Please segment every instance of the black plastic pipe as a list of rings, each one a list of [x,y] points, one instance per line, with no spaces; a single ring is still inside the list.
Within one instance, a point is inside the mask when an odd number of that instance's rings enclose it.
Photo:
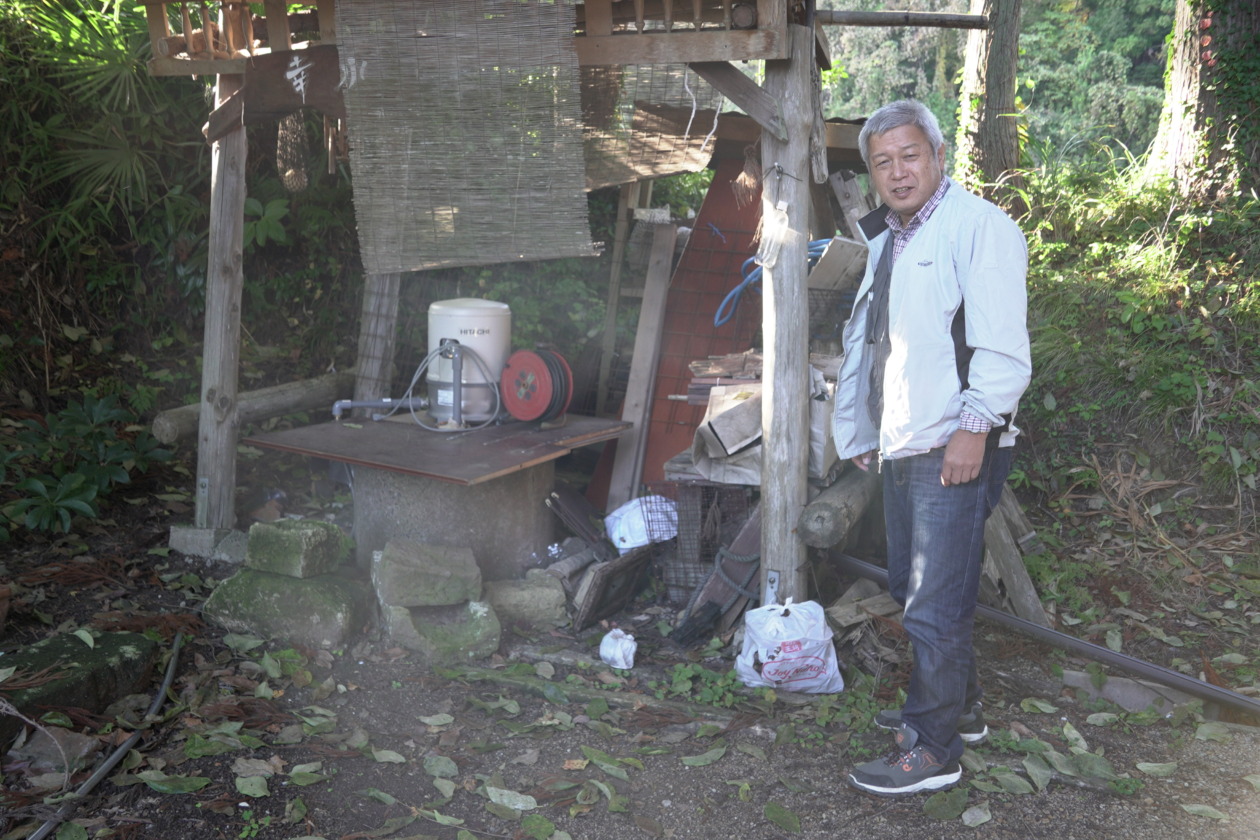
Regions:
[[[55,814],[47,820],[30,835],[28,840],[42,840],[49,835],[76,810],[86,796],[119,762],[140,739],[143,734],[142,730],[137,730],[124,742],[117,747],[114,751],[74,793],[74,797],[65,801]],[[176,634],[173,642],[170,658],[163,682],[149,708],[145,718],[153,717],[160,708],[173,681],[183,640],[183,632]]]
[[[1181,691],[1206,701],[1215,702],[1260,718],[1260,701],[1202,681],[1165,667],[1147,662],[1033,623],[995,608],[980,604],[977,608],[978,614],[1019,631],[1037,640],[1072,652]],[[887,588],[887,571],[881,567],[847,555],[838,555],[840,565],[845,571],[871,580]]]

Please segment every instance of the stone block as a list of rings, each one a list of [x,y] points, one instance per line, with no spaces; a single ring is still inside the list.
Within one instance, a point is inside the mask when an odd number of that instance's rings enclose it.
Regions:
[[[485,602],[471,602],[456,606],[410,608],[398,606],[382,606],[383,621],[391,639],[400,646],[417,652],[426,665],[449,665],[465,663],[488,656],[497,650],[501,639],[501,624],[493,608]]]
[[[250,527],[245,562],[246,568],[302,579],[312,578],[334,572],[349,555],[349,545],[341,530],[334,524],[317,520],[282,519],[275,522],[256,522]]]
[[[230,529],[211,529],[188,526],[172,526],[169,533],[169,544],[171,548],[187,556],[207,558],[216,561],[240,564],[245,560],[247,537],[243,532]]]
[[[305,644],[313,647],[340,648],[370,623],[371,592],[366,583],[334,574],[304,579],[250,569],[243,569],[218,585],[204,604],[203,615],[228,631]]]
[[[99,713],[121,696],[140,692],[148,688],[159,648],[157,643],[140,634],[125,632],[109,632],[95,636],[92,648],[75,635],[52,636],[0,658],[0,666],[13,667],[24,673],[35,673],[47,668],[59,678],[35,687],[5,692],[6,698],[26,716],[37,720],[49,707],[70,706],[84,708],[93,713]],[[0,755],[23,725],[17,718],[0,714]]]
[[[468,548],[431,545],[405,539],[398,539],[388,542],[382,551],[373,553],[372,580],[380,605],[406,607],[451,606],[478,600],[481,596],[482,576],[472,551]]]
[[[554,462],[549,461],[468,486],[382,469],[360,469],[355,472],[354,523],[357,563],[365,568],[371,563],[372,553],[382,549],[390,541],[402,538],[433,545],[465,546],[472,550],[486,580],[519,578],[522,572],[547,556],[547,546],[553,541],[556,517],[545,503],[555,484]]]
[[[563,585],[559,579],[542,569],[530,569],[523,580],[488,581],[485,586],[486,599],[493,607],[503,625],[508,626],[520,623],[539,629],[546,629],[567,623],[566,594]]]

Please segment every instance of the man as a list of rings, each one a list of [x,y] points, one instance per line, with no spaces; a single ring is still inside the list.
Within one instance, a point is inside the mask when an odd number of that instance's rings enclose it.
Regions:
[[[934,115],[918,101],[898,101],[877,110],[860,131],[859,148],[884,205],[859,222],[870,247],[867,270],[844,334],[844,356],[837,389],[834,432],[838,454],[864,470],[878,468],[883,481],[890,593],[904,608],[903,624],[912,643],[913,668],[904,708],[880,712],[875,723],[896,731],[897,748],[890,756],[855,767],[848,777],[852,786],[881,796],[894,796],[949,787],[959,781],[964,740],[978,741],[986,735],[971,637],[983,554],[984,523],[1004,487],[1017,430],[1012,421],[1031,372],[1026,317],[1026,244],[1020,229],[996,206],[967,192],[944,174],[944,139]]]

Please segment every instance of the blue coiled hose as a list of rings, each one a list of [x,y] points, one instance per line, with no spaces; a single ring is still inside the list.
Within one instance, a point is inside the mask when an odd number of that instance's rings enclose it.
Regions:
[[[732,317],[745,289],[760,281],[762,276],[762,266],[758,265],[755,256],[744,261],[741,269],[742,281],[728,293],[719,306],[714,317],[714,327],[721,327]],[[813,268],[832,240],[828,238],[809,242],[807,250],[808,265]],[[760,287],[753,290],[761,294]]]

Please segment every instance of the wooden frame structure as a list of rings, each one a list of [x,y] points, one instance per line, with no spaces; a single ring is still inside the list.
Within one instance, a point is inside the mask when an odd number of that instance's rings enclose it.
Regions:
[[[806,414],[796,409],[808,397],[807,334],[796,326],[808,321],[805,274],[813,185],[826,182],[826,130],[819,115],[816,64],[828,65],[824,39],[818,40],[814,24],[841,22],[815,16],[813,0],[590,0],[577,4],[574,47],[581,65],[687,63],[756,122],[762,144],[762,208],[778,246],[763,268],[765,367],[763,430],[766,447],[762,484],[762,586],[769,580],[779,598],[804,598],[806,552],[794,529],[806,501]],[[245,126],[310,106],[323,112],[330,149],[345,111],[340,94],[334,0],[264,0],[262,17],[240,0],[137,0],[146,10],[153,53],[150,70],[154,75],[216,75],[216,108],[206,127],[213,163],[204,359],[199,417],[195,528],[210,534],[227,534],[233,526],[245,181]],[[392,326],[397,317],[399,278],[397,274],[366,277],[355,400],[383,397],[392,358]],[[941,25],[983,27],[974,16],[950,15],[933,24],[921,15],[916,20],[852,19],[852,25]],[[763,89],[730,61],[766,60],[766,81]]]

